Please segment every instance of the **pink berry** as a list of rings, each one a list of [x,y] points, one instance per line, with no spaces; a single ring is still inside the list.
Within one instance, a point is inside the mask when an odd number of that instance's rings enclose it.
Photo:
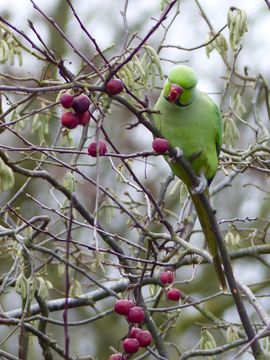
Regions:
[[[172,301],[176,301],[180,300],[181,296],[181,292],[177,289],[175,288],[171,288],[171,289],[167,291],[167,298]]]
[[[144,331],[142,330],[137,334],[136,339],[139,341],[140,347],[146,347],[150,345],[152,341],[152,337],[150,332],[146,330]]]
[[[107,147],[105,142],[101,141],[98,141],[98,143],[96,142],[92,142],[94,143],[89,144],[88,149],[88,154],[93,157],[96,157],[98,153],[100,155],[98,156],[103,156],[107,151]]]
[[[127,315],[131,308],[135,306],[135,304],[128,300],[124,299],[122,300],[117,300],[115,304],[114,305],[114,311],[118,314],[123,315]]]
[[[122,353],[118,353],[116,354],[112,354],[109,359],[110,360],[127,360],[127,357],[126,356],[121,354]]]
[[[90,119],[91,116],[89,111],[87,111],[83,113],[78,113],[77,115],[79,123],[79,125],[87,125],[85,124],[89,123]]]
[[[169,149],[169,144],[167,140],[163,138],[155,138],[152,143],[152,147],[154,151],[160,154],[162,154],[166,153]]]
[[[118,94],[122,92],[124,88],[123,82],[119,79],[112,79],[107,82],[106,87],[107,93],[110,95],[114,95]]]
[[[139,349],[140,345],[138,340],[133,338],[126,338],[123,342],[123,348],[126,353],[136,353]]]
[[[131,323],[140,323],[144,322],[145,318],[144,310],[140,307],[136,306],[130,309],[127,315],[127,320]]]
[[[88,97],[84,95],[80,95],[75,97],[74,97],[73,101],[73,105],[72,106],[75,112],[79,114],[83,113],[87,111],[90,105],[90,101]]]
[[[136,338],[137,334],[141,331],[141,329],[137,327],[133,327],[130,329],[129,336],[131,338]]]
[[[65,112],[61,114],[61,120],[62,126],[67,128],[69,129],[73,129],[77,126],[79,122],[78,123],[78,118],[75,113],[69,112]]]
[[[174,279],[174,276],[173,272],[168,270],[169,271],[164,271],[160,273],[160,280],[163,285],[164,283],[164,285],[173,283]]]
[[[67,109],[71,107],[72,107],[74,98],[73,95],[69,94],[70,93],[66,93],[62,95],[60,99],[60,102],[63,107]]]

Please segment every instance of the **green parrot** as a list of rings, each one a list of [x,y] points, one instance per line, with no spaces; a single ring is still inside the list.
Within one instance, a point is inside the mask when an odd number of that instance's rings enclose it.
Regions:
[[[176,162],[170,161],[169,164],[174,174],[186,184],[197,213],[211,255],[221,288],[226,290],[226,282],[214,234],[209,226],[206,213],[200,199],[195,193],[204,191],[208,196],[208,187],[216,174],[218,166],[218,159],[222,141],[222,126],[221,115],[218,107],[211,98],[196,87],[197,83],[197,75],[193,69],[184,65],[176,65],[170,71],[160,96],[154,108],[157,112],[153,116],[154,124],[161,133],[169,142],[171,146],[178,148],[182,151],[183,156],[191,165],[196,174],[201,178],[200,186],[194,189],[190,180],[186,174]]]

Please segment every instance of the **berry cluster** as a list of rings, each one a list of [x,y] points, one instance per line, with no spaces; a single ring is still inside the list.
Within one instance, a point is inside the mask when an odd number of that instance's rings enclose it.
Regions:
[[[146,347],[150,345],[152,341],[152,337],[150,332],[146,330],[142,330],[138,325],[143,323],[145,319],[145,315],[144,310],[140,307],[135,305],[132,301],[125,299],[116,301],[114,306],[114,310],[117,314],[126,316],[127,321],[129,322],[130,326],[136,324],[137,326],[130,327],[127,336],[122,344],[124,352],[124,354],[119,353],[110,355],[109,360],[124,360],[128,359],[130,355],[137,352],[141,348]]]
[[[90,114],[89,110],[90,102],[89,98],[87,96],[83,95],[74,96],[68,93],[66,93],[61,96],[60,101],[61,105],[66,109],[73,108],[74,112],[67,111],[62,113],[61,118],[61,122],[63,127],[70,129],[74,129],[79,125],[86,125],[90,120]]]
[[[73,129],[80,125],[84,126],[89,123],[91,116],[89,111],[90,101],[88,97],[82,94],[77,96],[71,94],[67,92],[62,95],[60,99],[60,103],[64,109],[72,109],[72,111],[66,111],[61,114],[61,122],[62,126],[69,129]],[[105,142],[101,141],[93,142],[88,146],[88,154],[93,157],[99,156],[103,156],[107,151],[107,147]],[[118,94],[123,91],[124,87],[123,82],[119,79],[110,79],[106,84],[106,91],[109,96],[112,96]]]
[[[160,280],[163,285],[169,285],[173,284],[174,280],[174,275],[172,271],[168,270],[160,273]],[[170,287],[166,292],[167,299],[173,301],[178,301],[180,300],[182,295],[180,291],[176,288]]]

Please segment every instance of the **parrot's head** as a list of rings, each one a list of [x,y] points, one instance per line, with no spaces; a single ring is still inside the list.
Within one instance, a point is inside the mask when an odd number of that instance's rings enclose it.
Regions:
[[[197,77],[195,71],[191,68],[185,65],[177,65],[172,68],[164,85],[163,92],[164,97],[170,102],[180,106],[184,106],[190,104],[194,100],[196,91]]]

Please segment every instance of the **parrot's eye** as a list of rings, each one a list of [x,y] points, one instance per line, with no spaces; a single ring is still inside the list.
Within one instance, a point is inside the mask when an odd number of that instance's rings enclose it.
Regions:
[[[175,84],[171,84],[171,85],[169,93],[168,100],[171,102],[176,102],[178,101],[180,97],[183,92],[183,88],[180,86]]]

